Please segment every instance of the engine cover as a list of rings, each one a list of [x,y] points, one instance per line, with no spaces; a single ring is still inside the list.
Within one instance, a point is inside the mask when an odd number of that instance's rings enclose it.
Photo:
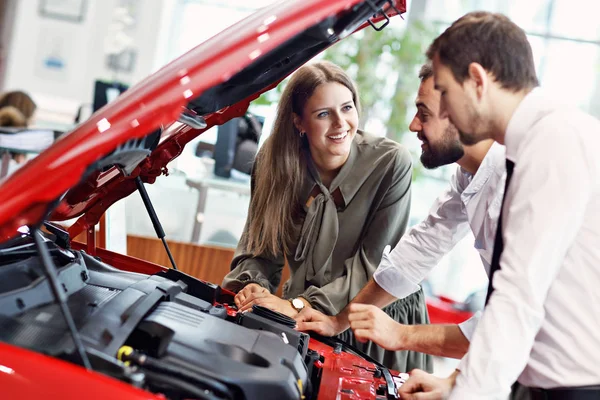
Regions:
[[[296,348],[287,344],[274,333],[260,330],[251,330],[203,312],[172,302],[163,302],[139,325],[138,330],[154,340],[149,341],[157,345],[155,357],[165,362],[221,381],[236,389],[247,398],[280,399],[301,398],[307,379],[307,372],[301,355]]]

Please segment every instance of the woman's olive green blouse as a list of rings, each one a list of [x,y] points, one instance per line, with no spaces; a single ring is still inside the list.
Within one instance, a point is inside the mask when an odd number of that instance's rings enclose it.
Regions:
[[[328,188],[323,185],[310,155],[306,151],[308,170],[301,197],[307,200],[298,230],[299,234],[290,254],[286,254],[292,277],[284,285],[283,298],[304,297],[313,307],[329,315],[335,315],[356,295],[372,276],[381,260],[382,254],[386,246],[395,247],[406,229],[409,213],[412,164],[410,154],[404,147],[386,138],[374,137],[360,132],[354,136],[348,160]],[[247,232],[247,225],[235,253],[230,272],[224,279],[222,287],[238,292],[247,283],[257,283],[274,293],[280,282],[285,257],[253,257],[245,251]],[[318,193],[313,199],[310,194]]]

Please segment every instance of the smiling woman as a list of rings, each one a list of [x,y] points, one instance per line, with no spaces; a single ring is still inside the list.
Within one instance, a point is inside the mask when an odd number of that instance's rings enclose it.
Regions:
[[[355,85],[340,67],[328,62],[318,62],[300,68],[291,78],[282,95],[272,133],[259,152],[253,172],[252,197],[246,226],[231,265],[232,271],[224,278],[223,287],[238,292],[234,302],[242,311],[258,304],[294,317],[303,307],[312,307],[331,315],[337,314],[366,284],[379,264],[385,248],[396,245],[406,228],[410,203],[411,159],[407,150],[391,140],[372,136],[358,130],[360,104]],[[391,368],[401,371],[417,368],[430,369],[431,363],[427,355],[411,352],[388,352],[371,343],[358,343],[348,330],[341,337]],[[410,324],[427,323],[428,319],[422,292],[418,292],[389,306],[385,311],[397,321]],[[285,259],[289,264],[291,276],[284,286],[282,299],[272,294],[279,284]]]

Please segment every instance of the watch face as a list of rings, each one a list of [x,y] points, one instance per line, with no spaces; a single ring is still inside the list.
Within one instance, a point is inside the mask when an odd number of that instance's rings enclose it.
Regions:
[[[303,308],[304,308],[304,304],[301,299],[295,298],[292,300],[292,304],[295,309],[299,310]]]

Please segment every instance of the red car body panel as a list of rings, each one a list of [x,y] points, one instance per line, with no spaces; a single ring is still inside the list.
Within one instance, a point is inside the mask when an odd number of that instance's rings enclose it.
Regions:
[[[473,312],[460,310],[456,308],[456,302],[443,296],[435,298],[428,297],[426,301],[431,324],[458,324],[465,321],[473,316]]]
[[[311,338],[310,345],[311,350],[316,351],[324,357],[325,361],[322,366],[323,370],[319,394],[319,399],[353,400],[366,399],[375,399],[377,392],[377,388],[386,386],[384,378],[380,378],[374,382],[373,374],[374,374],[373,364],[359,358],[351,354],[344,352],[336,353],[333,348]],[[398,379],[398,373],[392,371],[394,379]]]
[[[89,166],[128,140],[145,136],[162,125],[167,126],[176,121],[189,100],[198,96],[206,90],[227,80],[261,55],[267,53],[316,23],[350,8],[362,0],[304,0],[300,1],[282,1],[270,7],[266,7],[201,44],[136,85],[114,101],[95,113],[91,118],[63,137],[41,154],[0,184],[3,200],[0,204],[0,238],[11,238],[20,226],[33,224],[41,220],[51,202],[79,183]],[[141,175],[143,181],[152,183],[164,170],[167,163],[179,155],[187,142],[204,131],[197,131],[187,127],[177,129],[167,136],[150,157],[126,179],[116,171],[104,173],[88,181],[88,190],[74,198],[81,201],[62,202],[53,215],[53,220],[62,220],[76,217],[98,205],[71,233],[78,233],[97,222],[100,216],[111,204],[135,191],[134,178]],[[207,129],[244,113],[250,101],[261,93],[257,93],[231,107],[206,116]],[[397,7],[402,11],[406,9],[404,0],[396,0]]]
[[[279,83],[274,82],[246,99],[204,117],[208,126],[200,131],[175,122],[188,102],[208,89],[226,81],[249,65],[258,57],[269,52],[318,22],[349,9],[362,0],[301,0],[283,1],[261,10],[198,46],[130,89],[5,180],[0,183],[0,240],[15,236],[18,227],[39,223],[51,207],[66,191],[75,187],[59,204],[52,213],[51,220],[63,220],[80,217],[70,230],[72,236],[93,228],[108,207],[136,190],[134,180],[138,175],[144,182],[153,183],[158,176],[167,173],[167,164],[179,155],[186,144],[207,129],[244,114],[252,100]],[[0,343],[0,390],[2,398],[18,399],[59,398],[64,400],[85,398],[138,399],[159,399],[164,398],[103,375],[88,371],[76,365],[37,353]],[[386,380],[372,377],[375,365],[349,353],[337,353],[325,344],[311,340],[310,347],[325,357],[320,388],[319,399],[375,399],[377,390]],[[86,170],[95,162],[129,140],[146,136],[161,126],[167,126],[156,149],[126,177],[114,167],[105,172],[86,174]],[[72,243],[73,249],[84,249],[114,267],[129,271],[150,274],[162,271],[164,267],[145,261],[95,248],[94,241],[90,240],[87,245]],[[395,6],[402,12],[406,11],[405,0],[394,0]],[[387,10],[389,16],[396,14],[393,10]],[[232,293],[224,291],[231,299]]]
[[[163,396],[153,394],[136,388],[131,385],[97,373],[91,372],[71,363],[20,348],[0,343],[0,399],[41,399],[79,400],[83,399],[92,400],[118,399],[137,400],[164,400]]]

